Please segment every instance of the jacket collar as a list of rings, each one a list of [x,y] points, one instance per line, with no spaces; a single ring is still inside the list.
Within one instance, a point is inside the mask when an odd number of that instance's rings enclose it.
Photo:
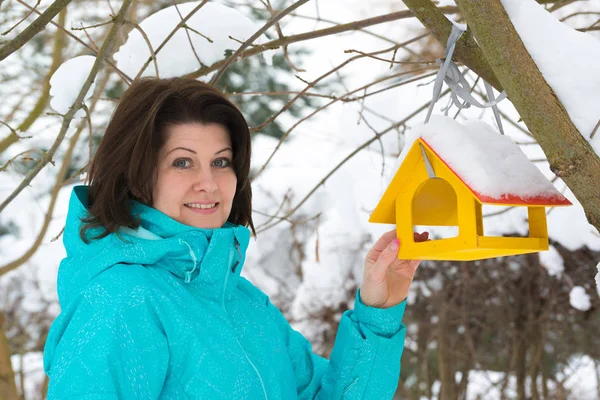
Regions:
[[[201,229],[179,223],[156,209],[137,202],[132,202],[132,214],[140,217],[140,226],[137,230],[121,227],[118,232],[125,239],[134,238],[132,251],[139,251],[153,256],[146,265],[151,268],[163,268],[182,279],[184,283],[198,289],[198,294],[221,302],[230,298],[236,287],[245,259],[245,255],[249,242],[250,233],[247,228],[227,222],[223,227],[214,229]]]

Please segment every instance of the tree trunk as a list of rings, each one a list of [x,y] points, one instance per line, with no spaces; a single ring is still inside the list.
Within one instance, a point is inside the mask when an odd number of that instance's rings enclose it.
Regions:
[[[429,351],[428,347],[430,336],[430,321],[425,321],[421,319],[418,324],[418,333],[416,337],[417,347],[417,381],[415,395],[417,399],[424,397],[428,399],[432,398],[431,386],[433,380],[429,371]],[[426,386],[426,393],[421,393],[421,385]]]
[[[584,208],[588,222],[600,230],[600,173],[600,159],[583,135],[589,136],[591,132],[579,132],[573,123],[564,107],[546,81],[528,52],[510,20],[500,0],[457,0],[457,3],[485,56],[521,117],[548,158],[551,170],[567,184]]]
[[[453,58],[462,62],[498,90],[502,92],[502,87],[495,75],[493,70],[475,41],[470,31],[468,31],[457,41],[453,56]],[[452,30],[452,24],[444,14],[429,0],[402,0],[405,4],[415,15],[425,27],[429,29],[444,47]]]
[[[489,73],[478,56],[481,51],[497,79],[547,157],[552,171],[566,183],[583,207],[589,223],[600,230],[600,184],[600,158],[582,135],[590,136],[591,132],[579,132],[571,120],[567,112],[543,77],[521,40],[499,0],[455,0],[476,40],[478,45],[458,46],[456,50],[466,52],[457,57],[470,68],[486,77]],[[438,33],[438,38],[445,47],[449,30],[440,25],[447,23],[430,16],[439,13],[437,9],[425,6],[430,0],[403,0],[415,13],[420,12],[419,19],[431,30]],[[493,80],[489,82],[497,87]]]
[[[527,346],[525,336],[526,335],[525,328],[525,317],[516,319],[515,324],[512,353],[512,365],[516,377],[517,385],[517,400],[526,400],[525,391],[525,387],[527,374],[526,367],[526,358]]]
[[[445,300],[442,304],[440,308],[437,337],[438,341],[438,346],[437,350],[438,358],[438,366],[441,385],[439,400],[456,400],[456,392],[455,375],[453,365],[453,361],[451,355],[452,347],[450,343],[448,321],[448,317],[446,312],[444,309],[446,305],[445,303],[450,300],[445,296],[441,296]]]
[[[4,331],[4,314],[0,310],[0,400],[15,400],[19,398],[15,381],[15,376],[11,362],[11,354],[8,341]]]

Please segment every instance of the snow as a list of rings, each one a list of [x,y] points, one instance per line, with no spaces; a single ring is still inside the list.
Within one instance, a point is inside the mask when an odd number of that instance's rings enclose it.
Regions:
[[[559,21],[534,0],[501,0],[515,28],[546,81],[556,94],[579,131],[591,144],[596,153],[600,155],[600,132],[594,138],[590,139],[591,133],[600,119],[600,69],[600,41],[586,33],[580,32]]]
[[[290,219],[299,223],[284,222],[251,240],[243,273],[269,295],[290,307],[284,311],[295,327],[314,343],[331,333],[331,327],[308,313],[338,312],[347,306],[354,285],[360,283],[365,253],[378,237],[393,226],[367,223],[369,215],[388,185],[385,178],[394,172],[393,164],[402,148],[403,136],[394,130],[377,142],[349,161],[332,176]],[[366,98],[363,109],[359,102],[337,104],[298,127],[275,156],[267,170],[253,183],[253,205],[255,210],[270,215],[283,215],[298,203],[327,173],[373,134],[364,121],[359,122],[358,113],[362,111],[371,126],[378,131],[401,119],[431,98],[431,86],[418,86],[418,82]],[[28,249],[39,229],[48,201],[46,194],[57,168],[47,168],[1,216],[0,223],[14,222],[19,228],[19,234],[0,236],[1,259],[12,260]],[[64,188],[61,192],[49,231],[36,255],[24,266],[8,275],[21,274],[29,279],[39,277],[44,295],[31,291],[26,294],[24,309],[36,310],[42,297],[55,301],[57,267],[65,252],[61,241],[49,242],[62,228],[71,188]],[[301,65],[307,72],[299,74],[305,80],[312,80],[348,58],[345,49],[355,48],[367,51],[383,47],[380,40],[357,31],[301,43],[300,47],[310,49],[310,57],[303,57]],[[582,208],[567,188],[565,195],[575,206],[554,208],[548,216],[549,237],[572,251],[585,246],[600,251],[600,236],[587,222]],[[179,32],[159,54],[160,76],[180,75],[198,69],[198,63],[189,46],[185,32]],[[389,4],[379,6],[359,0],[321,2],[319,8],[322,17],[344,22],[389,13]],[[346,85],[352,90],[388,73],[389,64],[365,58],[349,64],[342,72],[347,76]],[[212,26],[223,19],[214,18],[200,28],[190,22],[193,28],[215,40],[206,28],[227,31],[218,51],[200,51],[202,46],[210,47],[205,40],[190,32],[201,61],[207,64],[223,58],[224,49],[236,50],[240,43],[228,40],[229,27]],[[499,234],[527,233],[526,210],[517,208],[500,215],[485,218],[484,226]],[[117,57],[124,57],[128,75],[134,75],[149,56],[146,43],[134,28]],[[43,117],[27,132],[35,138],[15,145],[9,151],[23,150],[41,137],[48,141],[56,131],[56,117]],[[398,23],[382,24],[368,29],[399,42],[408,38],[407,26],[423,28],[415,18]],[[435,296],[444,283],[438,274],[423,283],[421,274],[412,285],[408,303],[413,304],[423,296]],[[260,168],[278,141],[259,135],[253,139],[253,168]],[[282,27],[286,35],[328,27],[326,23],[290,18]],[[172,8],[169,15],[143,28],[146,33],[164,28],[163,39],[181,19]],[[493,124],[492,112],[469,109],[462,111],[459,118],[480,118]],[[0,193],[3,197],[18,183],[20,176],[4,174]],[[535,145],[521,148],[530,159],[543,157],[542,149]],[[505,125],[506,133],[516,141],[532,141],[511,126]],[[96,112],[92,118],[107,118],[114,107],[114,102],[101,102],[106,108]],[[518,116],[508,101],[498,106],[516,121]],[[496,391],[482,376],[480,394]],[[317,8],[313,4],[301,8],[299,15],[314,15]],[[256,212],[253,217],[257,227],[270,218]],[[557,271],[558,259],[549,260],[552,250],[542,258]],[[535,164],[546,177],[553,177],[545,163]],[[293,91],[304,88],[304,84],[290,76]],[[420,120],[421,115],[407,123],[407,132],[415,130],[415,120]],[[291,119],[287,113],[278,118],[287,127]],[[184,16],[192,7],[184,4],[178,7]],[[144,75],[154,75],[154,65],[150,63]],[[474,371],[468,391],[476,390]],[[49,313],[58,314],[58,305],[52,303]],[[577,370],[575,377],[584,376],[587,382],[596,382],[591,374],[589,380]],[[157,46],[163,41],[158,34],[152,45]],[[456,276],[456,268],[448,268],[448,276]],[[421,267],[431,269],[434,263],[423,263]],[[376,110],[383,118],[370,113],[367,108]],[[260,24],[247,31],[252,35]],[[20,82],[16,88],[31,87]],[[94,128],[104,125],[93,120]],[[196,14],[200,16],[209,8],[204,8]],[[8,111],[13,102],[2,106]],[[557,187],[562,190],[563,183],[558,180]],[[436,105],[437,112],[446,102]],[[148,9],[140,6],[140,14]]]
[[[407,144],[395,163],[399,167],[407,155],[413,143],[422,137],[427,143],[470,188],[480,194],[501,201],[511,195],[525,199],[539,197],[549,199],[559,199],[563,197],[540,171],[508,136],[501,135],[486,123],[479,120],[471,120],[461,123],[449,117],[434,114],[428,123],[415,126],[407,138]]]
[[[236,9],[212,2],[208,2],[193,15],[185,24],[194,30],[188,29],[189,40],[185,29],[179,29],[156,56],[160,78],[186,75],[201,68],[198,59],[205,65],[209,66],[224,58],[227,50],[235,51],[245,41],[255,33],[262,25],[253,21]],[[147,42],[138,30],[130,30],[127,40],[114,56],[117,67],[131,77],[135,77],[151,55]],[[182,20],[175,6],[169,6],[145,18],[139,25],[146,35],[154,52]],[[201,1],[180,4],[177,6],[184,19]],[[152,61],[143,72],[141,76],[156,76],[155,67]],[[198,58],[190,48],[190,40]],[[202,36],[192,30],[199,32]]]
[[[50,105],[54,110],[61,114],[66,114],[75,101],[88,77],[96,58],[92,56],[81,56],[72,58],[61,64],[52,76],[50,80],[50,97],[51,95]],[[84,99],[84,102],[92,96],[95,88],[95,83],[92,83]],[[84,110],[79,110],[75,116],[77,118],[85,116]]]
[[[586,293],[584,288],[580,286],[576,286],[571,289],[569,297],[570,297],[570,303],[572,307],[578,310],[582,311],[586,311],[590,309],[591,303],[589,295]]]
[[[539,257],[541,265],[545,268],[550,276],[560,276],[564,270],[564,261],[562,257],[559,253],[554,246],[550,245],[549,250],[539,253]]]
[[[557,241],[566,248],[571,251],[586,247],[596,251],[600,251],[600,235],[595,227],[588,223],[583,208],[569,189],[565,187],[564,194],[574,205],[570,207],[558,207],[551,209],[547,218],[549,237]]]
[[[515,375],[510,375],[504,391],[502,391],[505,374],[501,372],[495,371],[474,370],[469,372],[469,380],[466,397],[467,400],[496,400],[517,398],[517,381]],[[586,355],[579,355],[571,358],[568,362],[566,377],[560,379],[563,386],[568,392],[568,398],[583,400],[597,400],[597,382],[594,359]],[[531,378],[527,377],[525,386],[527,399],[531,397]],[[557,387],[556,383],[552,381],[547,381],[547,385],[551,395],[554,394]],[[457,372],[456,377],[457,383],[461,376],[460,372]],[[538,381],[538,388],[542,383]]]
[[[42,352],[30,352],[22,354],[22,359],[20,355],[11,355],[11,361],[15,372],[21,370],[21,359],[22,361],[23,373],[25,378],[24,382],[25,396],[21,397],[34,400],[42,399],[41,395],[45,376],[45,374],[42,366],[43,362],[43,356]],[[17,388],[21,388],[20,379],[20,374],[15,374],[15,381]]]

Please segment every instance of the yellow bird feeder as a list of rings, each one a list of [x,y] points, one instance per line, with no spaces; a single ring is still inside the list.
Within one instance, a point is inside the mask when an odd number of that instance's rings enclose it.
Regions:
[[[396,224],[397,236],[401,242],[399,259],[444,260],[465,261],[544,251],[548,249],[548,234],[545,207],[572,205],[543,175],[508,137],[499,135],[488,125],[481,122],[465,127],[449,117],[435,116],[430,123],[421,126],[413,142],[400,156],[401,164],[368,221],[376,223]],[[529,226],[529,237],[486,236],[484,232],[482,208],[483,204],[502,206],[527,207]],[[458,226],[458,233],[456,237],[420,242],[414,242],[414,228],[416,226]],[[488,190],[485,184],[499,179],[500,189],[505,189],[500,195],[497,190]],[[510,193],[511,185],[520,185],[520,189]],[[527,193],[523,195],[523,186]],[[448,137],[453,132],[458,134]],[[474,178],[468,175],[479,175]]]

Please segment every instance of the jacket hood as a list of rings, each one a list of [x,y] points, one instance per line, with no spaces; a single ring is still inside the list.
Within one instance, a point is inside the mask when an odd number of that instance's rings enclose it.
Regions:
[[[82,219],[90,215],[87,210],[88,200],[88,186],[77,186],[72,190],[63,241],[68,256],[61,261],[58,273],[57,291],[63,311],[92,279],[116,264],[136,264],[151,268],[160,268],[165,269],[182,280],[184,284],[195,286],[203,286],[202,295],[219,299],[229,298],[234,290],[245,260],[246,251],[249,243],[250,231],[245,227],[227,222],[222,228],[202,229],[182,224],[153,208],[134,201],[131,204],[131,213],[140,218],[140,227],[136,230],[121,226],[118,233],[112,233],[100,239],[91,240],[86,244],[80,237]],[[86,235],[93,237],[102,232],[102,228],[89,229]]]

